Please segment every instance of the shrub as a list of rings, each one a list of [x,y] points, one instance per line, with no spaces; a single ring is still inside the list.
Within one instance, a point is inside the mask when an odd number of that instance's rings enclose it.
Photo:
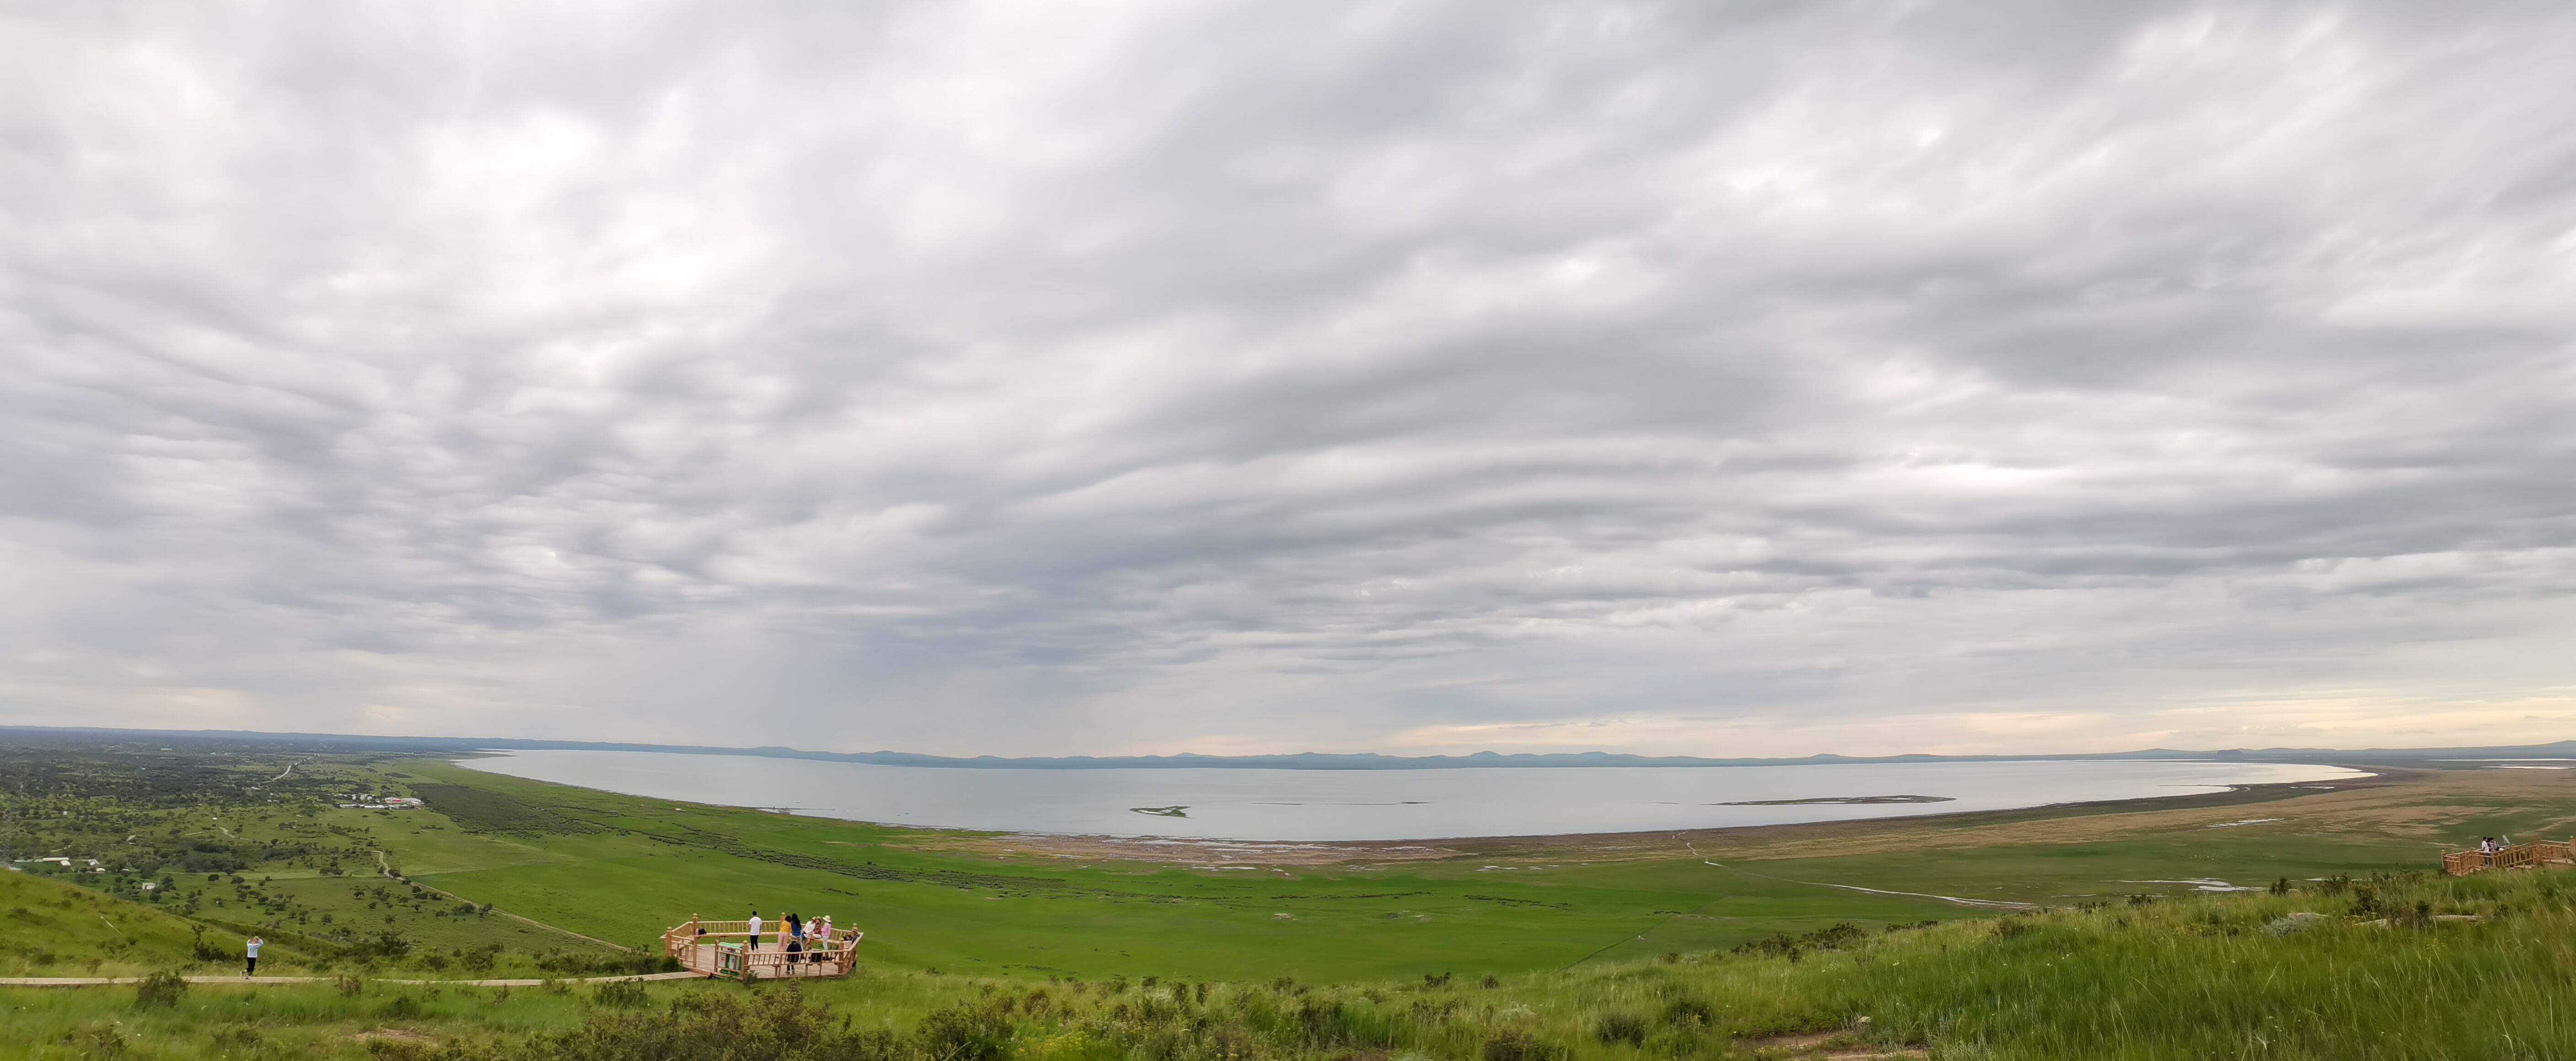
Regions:
[[[568,952],[551,948],[536,954],[533,962],[540,970],[561,975],[618,974],[640,975],[659,972],[676,971],[680,968],[676,959],[666,954],[628,953]]]
[[[1808,950],[1837,950],[1853,945],[1865,937],[1865,932],[1852,922],[1839,922],[1826,928],[1802,935],[1779,934],[1750,941],[1735,948],[1736,953],[1782,956],[1795,960]]]
[[[637,1008],[649,1005],[650,1000],[641,979],[630,979],[601,983],[594,992],[593,999],[598,1005],[626,1008]]]
[[[1710,1003],[1697,997],[1683,996],[1668,1000],[1662,1016],[1667,1023],[1683,1026],[1706,1026],[1716,1023],[1716,1010]]]
[[[1563,1047],[1540,1039],[1525,1030],[1511,1029],[1498,1034],[1484,1043],[1481,1050],[1482,1061],[1560,1061],[1566,1053]]]
[[[203,963],[220,962],[231,956],[225,948],[209,943],[206,939],[203,925],[192,926],[191,948],[193,960]]]
[[[1649,1031],[1648,1022],[1642,1017],[1629,1013],[1611,1013],[1600,1018],[1595,1027],[1595,1037],[1605,1044],[1626,1043],[1632,1045],[1643,1045]]]
[[[1319,1046],[1345,1046],[1378,1047],[1391,1045],[1396,1036],[1392,1027],[1382,1018],[1365,1009],[1348,1006],[1336,999],[1308,997],[1300,1001],[1293,1014],[1296,1031],[1305,1042]]]
[[[807,1006],[796,986],[738,994],[689,994],[662,1010],[595,1010],[581,1027],[515,1043],[487,1045],[452,1044],[436,1056],[439,1061],[613,1061],[630,1058],[680,1058],[731,1061],[916,1061],[939,1056],[925,1049],[908,1051],[896,1037],[881,1029],[854,1030],[822,1008]]]
[[[120,1030],[114,1024],[85,1026],[65,1036],[62,1044],[80,1051],[79,1056],[104,1059],[122,1058],[128,1054],[129,1044]]]
[[[162,970],[151,973],[136,985],[136,1001],[138,1006],[149,1008],[174,1006],[186,993],[190,985],[187,981],[176,973],[168,970]]]
[[[914,1035],[923,1054],[933,1061],[997,1061],[1008,1056],[1015,1029],[1008,1015],[1007,1007],[959,1003],[930,1013],[923,1018]]]
[[[414,946],[412,940],[393,929],[388,928],[379,931],[373,936],[351,947],[350,953],[363,956],[391,958],[400,958],[410,953]]]

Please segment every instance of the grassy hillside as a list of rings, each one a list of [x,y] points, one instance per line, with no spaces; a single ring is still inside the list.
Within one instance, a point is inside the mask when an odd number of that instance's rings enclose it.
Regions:
[[[0,836],[18,872],[0,872],[0,975],[125,975],[180,965],[199,972],[238,967],[244,938],[256,931],[268,940],[262,967],[282,971],[406,968],[419,975],[498,969],[538,975],[541,962],[568,972],[625,959],[605,945],[379,875],[382,821],[335,809],[339,792],[386,783],[385,773],[366,762],[282,751],[260,754],[53,745],[0,747]],[[399,828],[437,832],[450,825],[408,820]]]
[[[240,939],[156,909],[103,896],[94,891],[31,875],[0,872],[0,976],[117,976],[198,963],[198,945],[202,942],[210,958],[238,955]],[[295,948],[287,944],[269,952],[286,962]]]
[[[416,1057],[548,1059],[659,1056],[1085,1061],[1383,1056],[1528,1061],[1623,1061],[1646,1057],[1926,1056],[1934,1058],[2554,1058],[2576,1056],[2576,1018],[2561,1003],[2576,966],[2576,891],[2567,874],[2527,873],[2454,881],[2406,876],[2315,884],[2288,895],[2236,895],[2128,903],[1886,931],[1842,929],[1653,961],[1496,977],[1410,978],[1316,986],[1281,977],[1250,981],[994,979],[890,971],[793,990],[692,982],[627,989],[329,988],[195,987],[170,1005],[142,1005],[131,988],[46,992],[0,989],[8,1035],[32,1057]]]

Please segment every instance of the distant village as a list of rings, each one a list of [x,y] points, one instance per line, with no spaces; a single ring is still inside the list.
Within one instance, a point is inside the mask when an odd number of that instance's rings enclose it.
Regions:
[[[401,810],[416,809],[425,806],[425,801],[417,798],[387,795],[381,796],[365,793],[335,794],[336,798],[351,801],[338,803],[340,808],[359,809]]]

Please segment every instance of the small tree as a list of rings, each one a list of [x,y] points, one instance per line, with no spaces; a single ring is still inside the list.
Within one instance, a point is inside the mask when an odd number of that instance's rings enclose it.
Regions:
[[[204,925],[192,926],[192,957],[199,962],[219,962],[230,956],[225,949],[206,940]]]

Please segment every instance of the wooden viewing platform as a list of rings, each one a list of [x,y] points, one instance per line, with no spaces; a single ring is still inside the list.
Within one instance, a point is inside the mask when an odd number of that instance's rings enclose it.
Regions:
[[[666,931],[663,937],[666,952],[687,970],[704,976],[738,979],[762,979],[841,976],[850,973],[855,963],[855,948],[865,933],[855,930],[835,928],[829,940],[805,940],[804,949],[789,952],[782,926],[765,921],[758,947],[751,946],[748,920],[706,921],[693,915],[692,920]]]
[[[2447,853],[2442,856],[2443,871],[2449,876],[2461,876],[2492,869],[2534,868],[2551,864],[2576,864],[2576,855],[2571,855],[2571,846],[2576,840],[2565,842],[2543,842],[2513,845],[2492,853],[2473,851]]]

